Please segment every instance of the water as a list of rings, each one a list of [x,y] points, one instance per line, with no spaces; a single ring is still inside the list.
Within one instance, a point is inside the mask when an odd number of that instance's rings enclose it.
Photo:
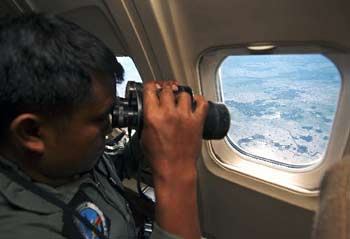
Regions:
[[[338,101],[341,81],[340,75],[334,64],[327,58],[319,54],[309,54],[307,55],[269,55],[247,56],[231,56],[225,59],[220,68],[223,99],[231,113],[231,127],[229,133],[229,137],[233,144],[245,152],[291,166],[312,164],[321,160],[326,150]]]

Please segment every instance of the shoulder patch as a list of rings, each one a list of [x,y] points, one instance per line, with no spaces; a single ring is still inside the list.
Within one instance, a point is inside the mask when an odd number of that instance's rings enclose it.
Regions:
[[[106,219],[104,215],[100,209],[94,204],[90,202],[85,202],[81,204],[76,209],[81,216],[85,218],[101,232],[108,238],[109,237],[108,233],[108,229]],[[84,239],[99,239],[99,238],[94,232],[90,230],[81,222],[76,218],[75,217],[74,222],[80,231],[83,236]]]
[[[75,211],[92,224],[100,232],[107,238],[109,238],[110,223],[110,219],[102,211],[83,191],[79,190],[68,205],[70,209]],[[81,239],[101,239],[96,233],[85,226],[84,223],[72,215],[70,211],[65,210],[63,214],[63,229],[62,233],[68,238]]]

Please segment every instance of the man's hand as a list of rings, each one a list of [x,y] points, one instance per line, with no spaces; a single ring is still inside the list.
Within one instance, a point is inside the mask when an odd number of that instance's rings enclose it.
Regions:
[[[181,236],[185,238],[200,238],[197,207],[197,186],[196,161],[200,152],[203,127],[207,111],[208,105],[202,96],[195,96],[196,108],[192,111],[191,97],[187,92],[182,92],[176,98],[173,91],[177,89],[176,83],[172,81],[163,81],[161,82],[147,82],[144,86],[143,98],[144,106],[144,124],[142,134],[142,142],[146,159],[148,159],[152,167],[156,196],[156,221],[161,227],[170,232]],[[156,92],[160,90],[160,95]]]

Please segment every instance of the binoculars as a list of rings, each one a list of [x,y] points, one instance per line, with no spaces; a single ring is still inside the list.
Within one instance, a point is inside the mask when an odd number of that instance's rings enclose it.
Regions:
[[[125,98],[117,97],[117,102],[112,113],[112,128],[122,128],[127,127],[129,130],[134,129],[140,136],[143,126],[143,84],[133,81],[129,81],[127,84],[125,94]],[[202,138],[207,140],[214,139],[221,139],[225,137],[230,127],[230,115],[227,108],[224,104],[208,101],[208,112],[205,121]],[[194,110],[196,106],[196,103],[193,99],[192,89],[187,86],[178,86],[178,90],[174,92],[175,96],[181,92],[187,92],[192,97],[192,109]]]

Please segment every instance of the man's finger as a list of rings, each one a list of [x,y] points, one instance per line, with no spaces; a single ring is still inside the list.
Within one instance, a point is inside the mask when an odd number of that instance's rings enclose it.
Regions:
[[[196,107],[194,112],[195,116],[196,116],[203,120],[204,123],[208,110],[208,103],[203,96],[196,95],[195,94],[194,99],[196,103]]]
[[[173,109],[175,108],[175,96],[173,91],[173,87],[174,83],[170,81],[168,82],[164,82],[162,86],[163,87],[160,93],[160,107],[164,108]]]
[[[192,99],[190,94],[186,92],[182,92],[178,94],[177,99],[177,105],[178,109],[184,112],[188,113],[192,112]]]
[[[178,89],[178,83],[174,80],[165,80],[163,81],[155,81],[159,87],[160,90],[162,88],[166,85],[171,85],[173,90],[173,91],[177,91]]]
[[[144,111],[145,113],[150,111],[152,109],[158,108],[159,106],[159,99],[157,95],[157,90],[159,87],[158,83],[154,81],[150,81],[146,83],[145,82],[143,89],[143,105]]]

